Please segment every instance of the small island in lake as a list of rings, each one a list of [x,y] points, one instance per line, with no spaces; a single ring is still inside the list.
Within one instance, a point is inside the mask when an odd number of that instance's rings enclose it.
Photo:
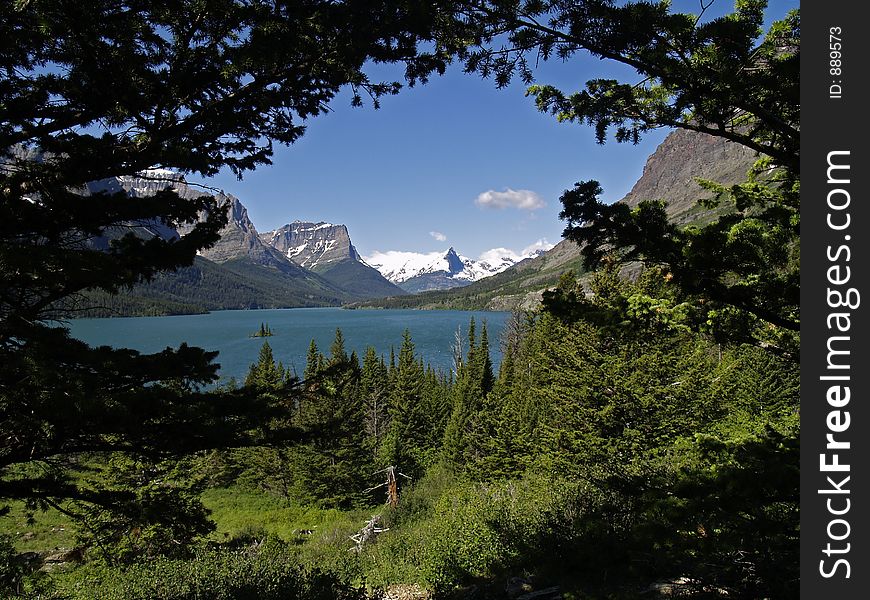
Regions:
[[[259,330],[251,334],[249,337],[270,337],[274,335],[273,333],[267,324],[261,323]]]

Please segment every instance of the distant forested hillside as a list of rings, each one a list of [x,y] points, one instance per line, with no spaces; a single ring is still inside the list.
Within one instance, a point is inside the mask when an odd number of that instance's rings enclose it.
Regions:
[[[85,293],[82,305],[92,303],[93,307],[79,311],[76,316],[104,317],[119,316],[155,316],[171,314],[189,314],[207,312],[211,310],[335,306],[351,297],[312,273],[304,286],[290,284],[286,275],[276,269],[251,263],[243,259],[232,260],[219,264],[197,257],[193,266],[180,269],[174,273],[161,273],[151,282],[137,284],[127,292],[115,295],[97,292]]]
[[[641,177],[621,202],[635,208],[642,200],[666,200],[668,217],[683,225],[708,222],[723,211],[721,207],[702,207],[697,201],[713,194],[696,183],[697,178],[711,180],[727,186],[741,182],[756,158],[753,152],[744,146],[706,134],[683,130],[678,130],[671,133],[648,159]],[[564,271],[573,270],[578,277],[584,274],[580,249],[575,243],[564,240],[540,256],[525,260],[496,275],[460,288],[354,303],[354,307],[488,310],[510,310],[516,308],[529,308],[539,304],[544,290],[554,287]],[[636,268],[629,271],[637,274]]]

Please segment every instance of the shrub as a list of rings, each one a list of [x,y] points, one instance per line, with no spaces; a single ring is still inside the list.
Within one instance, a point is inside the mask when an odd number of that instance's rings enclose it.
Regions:
[[[290,548],[282,542],[269,539],[258,545],[242,549],[210,549],[199,551],[190,561],[163,558],[121,569],[90,565],[73,572],[61,585],[63,597],[81,600],[198,600],[204,598],[215,600],[360,600],[367,598],[365,590],[350,584],[331,573],[305,569],[299,566]]]
[[[480,577],[495,577],[530,566],[531,562],[550,562],[558,552],[560,561],[575,541],[578,509],[576,484],[545,478],[532,478],[488,484],[454,481],[448,487],[440,474],[433,482],[425,478],[406,495],[407,503],[390,516],[392,528],[360,555],[362,571],[373,585],[385,585],[396,583],[422,583],[434,589],[443,589]]]
[[[24,573],[25,567],[23,562],[15,549],[12,537],[4,534],[0,536],[0,593],[11,594],[17,592],[20,580]]]

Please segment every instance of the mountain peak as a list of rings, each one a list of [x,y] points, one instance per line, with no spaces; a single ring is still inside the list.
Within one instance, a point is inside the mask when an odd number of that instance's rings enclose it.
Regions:
[[[309,229],[313,228],[316,229],[320,228],[337,227],[346,227],[343,225],[338,225],[330,223],[323,221],[316,222],[304,221],[297,219],[287,224],[283,227],[292,227],[298,229]]]
[[[451,245],[444,257],[446,259],[448,267],[447,271],[451,275],[455,275],[461,273],[465,268],[465,261],[456,253],[455,249]]]
[[[384,277],[408,291],[414,293],[435,289],[443,289],[462,286],[503,271],[519,261],[529,257],[532,253],[526,253],[521,256],[514,252],[504,248],[495,249],[485,253],[478,261],[462,256],[452,246],[446,251],[438,251],[426,253],[395,251],[376,252],[364,258],[365,262],[380,271]]]
[[[311,270],[320,271],[343,260],[361,261],[361,258],[351,242],[347,228],[342,224],[334,224],[321,221],[317,223],[299,220],[295,220],[280,228],[260,235],[262,241],[278,250],[295,263]]]

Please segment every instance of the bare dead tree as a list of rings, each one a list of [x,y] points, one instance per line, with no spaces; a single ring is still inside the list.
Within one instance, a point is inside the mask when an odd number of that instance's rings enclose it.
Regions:
[[[368,520],[359,533],[350,536],[350,539],[355,542],[356,546],[350,549],[351,551],[360,552],[365,544],[371,540],[377,535],[390,529],[381,527],[380,528],[381,516],[379,515],[375,515],[369,520]]]
[[[528,312],[519,308],[514,308],[504,326],[500,339],[500,344],[503,355],[510,351],[515,356],[519,347],[520,343],[528,329],[529,316]]]
[[[396,507],[398,503],[398,482],[397,475],[405,478],[411,481],[411,477],[397,471],[395,466],[388,467],[373,474],[385,473],[386,479],[384,482],[368,489],[364,492],[369,492],[382,487],[386,487],[386,491],[387,499],[386,504],[392,507]]]
[[[376,386],[363,398],[366,408],[364,422],[366,433],[373,438],[375,442],[372,449],[374,458],[377,458],[381,443],[389,424],[389,418],[387,396],[387,391],[386,387]]]
[[[454,376],[458,376],[461,369],[464,355],[461,328],[460,324],[454,334],[454,342],[452,346],[453,362],[453,368]]]

